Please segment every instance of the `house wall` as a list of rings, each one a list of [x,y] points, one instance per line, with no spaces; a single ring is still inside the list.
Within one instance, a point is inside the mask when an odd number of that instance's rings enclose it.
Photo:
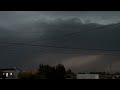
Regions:
[[[9,75],[8,80],[9,78],[13,79],[17,79],[18,77],[18,75],[19,71],[17,70],[6,70],[1,72],[6,73],[10,73],[8,74],[13,73],[13,75]]]
[[[77,74],[76,78],[79,79],[99,79],[99,75],[97,74]]]
[[[10,75],[6,78],[13,78],[14,79],[16,75],[15,71],[13,70],[7,70],[2,72],[6,74],[7,72],[8,74],[12,73],[12,75]]]

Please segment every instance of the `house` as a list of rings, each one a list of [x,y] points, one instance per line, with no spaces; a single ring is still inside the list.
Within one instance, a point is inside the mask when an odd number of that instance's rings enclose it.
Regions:
[[[78,74],[76,75],[76,79],[99,79],[99,74],[88,74],[84,73],[86,74]]]
[[[22,71],[21,70],[15,67],[13,68],[6,68],[0,69],[0,79],[17,79],[18,77],[18,73]]]

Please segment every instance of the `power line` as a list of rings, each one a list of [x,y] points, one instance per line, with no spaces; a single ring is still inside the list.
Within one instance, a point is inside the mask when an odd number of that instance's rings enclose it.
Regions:
[[[97,49],[90,49],[80,48],[66,47],[55,46],[47,45],[40,45],[27,43],[14,43],[4,42],[0,42],[1,43],[5,43],[15,45],[23,45],[36,46],[46,47],[57,48],[70,49],[75,49],[88,50],[101,51],[120,51],[120,50],[111,50]],[[118,24],[114,24],[101,27],[94,29],[86,30],[80,31],[82,32],[95,31],[97,29],[104,28],[110,26],[112,26],[120,24],[120,23],[116,23]],[[74,32],[74,33],[63,35],[64,36],[72,35],[73,34],[80,33],[78,32]],[[47,39],[46,38],[46,40],[47,40]]]
[[[66,54],[79,55],[100,55],[102,54],[97,53],[99,54],[95,54],[93,53],[94,54],[88,53],[79,52],[75,52],[61,51],[50,51],[52,50],[48,51],[41,50],[39,51],[35,51],[31,50],[33,51],[29,50],[31,51],[26,50],[24,51],[25,50],[20,51],[16,50],[12,49],[14,50],[6,50],[9,52],[17,52],[18,54],[22,53],[21,54],[27,54],[25,53],[29,54],[35,54],[48,53],[57,53]],[[113,54],[105,53],[103,54],[102,55],[110,55],[115,56]],[[23,53],[23,52],[24,52],[24,53]]]
[[[84,50],[97,51],[120,51],[120,50],[111,50],[99,49],[95,49],[81,48],[77,48],[64,46],[58,46],[48,45],[44,45],[40,44],[39,46],[39,44],[35,44],[25,43],[14,43],[4,42],[0,42],[0,43],[4,43],[16,45],[25,45],[39,47],[47,47],[54,48],[67,49],[77,49]]]
[[[114,26],[119,25],[120,23],[116,23],[116,24],[105,25],[101,27],[99,27],[92,29],[86,30],[82,30],[78,32],[74,32],[69,34],[61,35],[63,37],[59,37],[61,38],[71,35],[74,35],[82,32],[86,32],[95,31],[95,30],[104,28]],[[27,43],[32,42],[41,41],[48,40],[51,38],[47,38],[47,39],[36,40],[27,42]],[[55,36],[57,37],[52,37],[51,39],[56,39],[60,36]],[[64,39],[65,39],[66,38],[64,38]]]
[[[66,38],[62,38],[70,35],[74,35],[82,32],[85,32],[96,31],[94,30],[99,29],[112,26],[119,25],[120,23],[116,23],[116,24],[105,25],[105,26],[95,28],[87,30],[82,30],[78,32],[75,32],[67,34],[58,36],[58,35],[55,37],[42,39],[40,40],[36,40],[25,42],[27,43],[40,41],[49,40],[49,39],[56,40],[57,38],[61,38],[65,39]],[[37,32],[30,32],[33,33],[39,33]],[[87,28],[91,28],[89,27],[87,27]],[[59,36],[63,36],[61,37]],[[83,27],[83,29],[84,29],[84,28]],[[86,28],[86,27],[85,27],[85,28]]]
[[[47,39],[45,38],[45,39],[41,39],[41,40],[33,40],[33,41],[30,41],[26,43],[30,43],[30,42],[44,41],[44,40],[49,40],[50,39],[56,40],[57,38],[63,38],[63,37],[59,37],[59,35],[56,34],[57,36],[56,37],[48,38]],[[86,28],[90,28],[92,26],[84,27],[80,29],[86,29]],[[60,36],[64,36],[64,35],[60,35]],[[68,35],[68,34],[65,34],[65,35]],[[77,32],[76,33],[77,33]],[[70,33],[71,34],[71,33]],[[55,35],[55,34],[54,35]],[[54,39],[53,38],[54,38]]]

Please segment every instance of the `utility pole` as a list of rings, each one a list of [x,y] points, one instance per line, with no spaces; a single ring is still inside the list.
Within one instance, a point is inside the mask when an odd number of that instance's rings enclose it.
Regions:
[[[112,74],[112,63],[110,66],[110,74]]]

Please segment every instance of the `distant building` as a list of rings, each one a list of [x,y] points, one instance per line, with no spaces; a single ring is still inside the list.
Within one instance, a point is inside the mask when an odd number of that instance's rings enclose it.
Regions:
[[[114,75],[113,74],[112,79],[120,79],[120,75]]]
[[[65,79],[76,79],[76,78],[75,74],[71,73],[72,74],[67,74],[65,75]]]
[[[76,79],[99,79],[99,74],[77,74],[76,77]]]
[[[17,79],[18,77],[18,73],[22,71],[20,70],[19,69],[15,67],[16,68],[8,68],[0,69],[0,79]]]

